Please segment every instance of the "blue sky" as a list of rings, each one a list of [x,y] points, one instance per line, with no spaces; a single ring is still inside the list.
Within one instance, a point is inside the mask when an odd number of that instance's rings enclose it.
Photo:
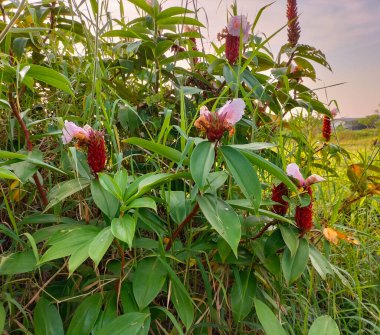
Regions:
[[[346,82],[346,84],[320,91],[320,100],[326,102],[337,99],[342,116],[347,117],[361,116],[373,114],[375,109],[380,109],[380,0],[298,0],[298,9],[300,16],[301,34],[300,43],[309,44],[323,51],[333,69],[333,73],[317,66],[318,81],[310,86],[316,88]],[[204,32],[205,39],[215,41],[217,33],[225,27],[227,18],[226,12],[233,0],[166,0],[163,7],[187,5],[191,10],[195,1],[197,8],[203,8],[199,13],[201,22],[208,22],[208,32]],[[271,34],[286,23],[286,0],[277,0],[273,5],[265,10],[257,26],[255,34],[260,33]],[[265,0],[238,0],[238,13],[247,15],[250,22],[253,21],[259,9],[272,1]],[[280,47],[286,40],[286,29],[271,42],[271,49],[275,55]],[[132,16],[127,19],[133,19],[134,10],[126,11]]]

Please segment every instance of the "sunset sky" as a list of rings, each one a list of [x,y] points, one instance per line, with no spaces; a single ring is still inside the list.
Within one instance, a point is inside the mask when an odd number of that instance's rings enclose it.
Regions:
[[[337,100],[343,117],[355,117],[373,114],[376,109],[380,109],[380,0],[298,0],[298,9],[300,17],[301,34],[300,43],[311,45],[323,51],[333,69],[333,73],[316,65],[318,81],[310,86],[315,88],[333,85],[344,82],[347,84],[327,89],[327,95],[323,90],[319,91],[320,101],[327,102],[333,99]],[[226,12],[233,0],[193,0],[200,9],[199,16],[201,22],[207,23],[207,30],[203,31],[204,39],[216,41],[216,35],[225,27],[227,18]],[[261,18],[254,33],[263,33],[270,35],[286,23],[286,0],[279,0],[266,9]],[[238,13],[247,15],[249,21],[253,22],[259,9],[272,1],[264,0],[238,0]],[[271,42],[270,46],[273,53],[277,54],[279,48],[286,40],[286,29]],[[167,0],[162,7],[186,5],[193,10],[192,0]],[[134,11],[129,3],[126,12],[129,19],[133,19]]]

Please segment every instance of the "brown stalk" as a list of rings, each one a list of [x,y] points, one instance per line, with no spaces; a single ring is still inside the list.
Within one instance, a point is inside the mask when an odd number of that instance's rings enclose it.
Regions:
[[[19,111],[19,107],[13,97],[11,89],[10,91],[9,89],[8,98],[12,111],[13,114],[17,120],[24,134],[25,138],[26,146],[29,153],[33,150],[33,145],[30,139],[30,135],[28,130],[23,120]],[[48,204],[48,202],[45,189],[43,187],[38,177],[37,173],[36,172],[33,176],[37,189],[41,197],[43,205],[46,207]]]
[[[192,219],[198,211],[199,209],[199,205],[197,202],[196,204],[192,210],[179,226],[177,228],[173,233],[166,247],[166,251],[170,250],[171,246],[172,248],[173,241],[177,238],[179,234],[183,229]]]

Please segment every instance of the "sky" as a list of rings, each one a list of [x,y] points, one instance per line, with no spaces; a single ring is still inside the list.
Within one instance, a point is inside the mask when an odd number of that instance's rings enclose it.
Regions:
[[[316,64],[318,81],[309,85],[313,88],[318,88],[343,83],[345,84],[328,88],[327,90],[318,90],[320,99],[324,104],[337,99],[341,117],[360,117],[372,114],[380,108],[380,0],[298,0],[298,10],[301,29],[301,37],[299,43],[311,45],[324,52],[332,68],[333,73]],[[201,22],[207,25],[207,29],[202,31],[205,41],[216,41],[216,35],[226,26],[227,18],[227,11],[230,7],[232,0],[165,0],[162,8],[187,5],[190,9],[194,8],[193,1],[200,10],[198,14]],[[270,35],[286,23],[286,0],[278,0],[264,11],[254,33]],[[239,14],[247,15],[248,21],[253,22],[260,8],[269,4],[271,0],[237,0]],[[286,28],[270,42],[270,49],[276,55],[280,47],[286,40]],[[132,5],[125,0],[126,11],[128,20],[133,19],[136,15]],[[114,12],[118,8],[117,1],[111,0],[110,5],[115,4]],[[206,52],[211,51],[205,43]]]

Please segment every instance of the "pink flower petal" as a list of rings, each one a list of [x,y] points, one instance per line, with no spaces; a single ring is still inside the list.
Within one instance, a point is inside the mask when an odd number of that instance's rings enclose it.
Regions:
[[[334,118],[338,115],[338,111],[339,112],[337,108],[335,108],[330,111],[330,112],[333,118]]]
[[[325,181],[326,180],[322,177],[318,175],[314,174],[312,174],[312,175],[307,178],[306,178],[305,182],[305,186],[309,186],[315,183],[317,183]]]
[[[62,136],[62,140],[63,144],[67,144],[72,141],[72,139],[80,134],[84,135],[85,137],[89,137],[89,133],[92,129],[91,127],[87,125],[83,128],[82,128],[78,126],[74,123],[66,120],[64,124],[64,127],[62,131],[63,135]]]
[[[222,119],[232,125],[236,124],[242,117],[244,113],[245,105],[245,104],[244,100],[239,98],[240,99],[235,99],[231,101],[229,101],[223,106],[219,109],[217,113],[220,119]]]
[[[233,36],[240,36],[240,30],[242,31],[243,41],[243,42],[247,42],[249,36],[250,28],[251,30],[251,25],[248,21],[246,16],[242,15],[237,15],[239,16],[234,16],[229,20],[227,28],[229,34]]]
[[[210,112],[206,106],[202,106],[200,110],[200,116],[204,115],[204,116],[208,117],[210,114]]]
[[[305,184],[305,180],[302,175],[297,164],[296,163],[292,163],[287,166],[286,171],[287,175],[299,181],[299,186],[304,186]]]

